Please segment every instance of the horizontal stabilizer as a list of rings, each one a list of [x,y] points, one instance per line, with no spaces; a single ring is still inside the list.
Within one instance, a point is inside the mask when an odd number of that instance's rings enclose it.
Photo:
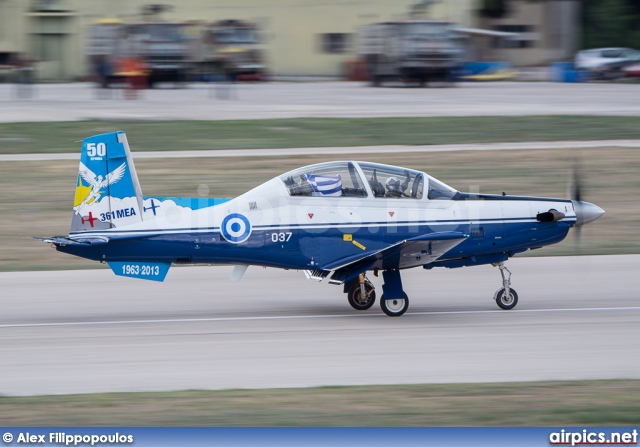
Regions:
[[[171,265],[170,263],[163,263],[141,262],[131,261],[133,262],[108,262],[109,266],[116,275],[161,282],[165,279],[167,273]]]
[[[109,238],[100,236],[82,237],[77,237],[71,238],[63,236],[54,236],[52,237],[34,237],[34,239],[49,243],[52,243],[56,245],[81,246],[103,245],[109,242]]]

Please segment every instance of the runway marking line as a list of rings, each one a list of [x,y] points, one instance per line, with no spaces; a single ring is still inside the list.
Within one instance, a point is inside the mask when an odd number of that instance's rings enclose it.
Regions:
[[[78,322],[46,323],[28,323],[8,324],[0,325],[0,329],[32,327],[82,326],[97,325],[153,324],[172,323],[186,323],[232,321],[280,320],[299,319],[346,318],[347,317],[387,317],[383,314],[377,314],[370,313],[366,314],[352,314],[318,315],[267,316],[245,317],[229,317],[209,318],[177,319],[135,320],[96,321]],[[407,316],[418,315],[452,315],[475,314],[492,314],[497,313],[506,314],[556,312],[582,312],[640,310],[640,307],[608,307],[604,308],[576,308],[554,309],[537,309],[515,310],[506,311],[502,310],[460,311],[446,311],[420,312],[408,313]]]

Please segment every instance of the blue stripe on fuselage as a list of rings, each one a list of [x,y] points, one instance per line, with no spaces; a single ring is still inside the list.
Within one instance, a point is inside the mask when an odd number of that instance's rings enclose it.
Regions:
[[[441,223],[437,222],[405,224],[376,223],[372,225],[360,224],[356,226],[334,225],[327,228],[305,225],[255,227],[248,240],[240,244],[231,244],[222,238],[217,228],[196,231],[185,229],[182,233],[175,230],[140,234],[118,231],[122,236],[112,235],[108,244],[95,247],[58,247],[58,250],[95,260],[200,263],[220,264],[231,263],[242,263],[282,268],[299,269],[315,268],[346,257],[380,250],[394,243],[420,235],[443,231],[458,231],[471,236],[444,256],[440,260],[503,252],[517,252],[536,247],[553,244],[563,240],[574,221],[543,223],[527,218],[499,222],[495,220],[466,221]],[[365,252],[350,241],[343,239],[343,234],[351,234],[353,239],[366,248]]]
[[[427,225],[428,227],[440,225],[465,225],[469,223],[469,219],[452,219],[448,220],[432,220],[416,222],[414,221],[400,221],[396,222],[382,221],[343,223],[333,223],[266,225],[255,225],[251,228],[258,230],[295,229],[345,228],[349,229],[374,226],[383,227]],[[116,229],[97,230],[89,232],[71,232],[72,237],[75,234],[108,236],[111,238],[128,238],[138,235],[157,235],[177,233],[198,233],[214,231],[220,231],[218,226],[192,228],[188,227],[168,229],[142,229],[136,230]],[[473,222],[482,223],[510,223],[525,222],[538,223],[536,219],[531,217],[525,217],[521,218],[498,218],[474,219]],[[575,224],[575,218],[565,218],[561,222],[571,225]]]

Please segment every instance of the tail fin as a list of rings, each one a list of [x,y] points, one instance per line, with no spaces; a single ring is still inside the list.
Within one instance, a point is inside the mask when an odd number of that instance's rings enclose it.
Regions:
[[[118,227],[134,224],[142,221],[142,194],[125,133],[119,131],[94,136],[83,140],[81,158],[77,180],[71,227],[71,233]]]

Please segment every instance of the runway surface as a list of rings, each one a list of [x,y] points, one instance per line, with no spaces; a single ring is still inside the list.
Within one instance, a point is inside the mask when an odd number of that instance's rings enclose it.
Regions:
[[[69,121],[87,119],[130,120],[175,120],[179,119],[220,120],[313,117],[472,116],[575,115],[621,115],[634,116],[640,114],[640,103],[637,99],[637,85],[621,83],[566,83],[532,82],[461,83],[451,88],[417,88],[393,87],[373,88],[362,82],[270,82],[266,83],[239,83],[232,87],[232,99],[222,100],[216,97],[216,85],[192,84],[185,88],[160,88],[143,91],[139,100],[123,100],[123,89],[110,89],[111,99],[99,99],[95,84],[81,83],[35,85],[33,98],[26,100],[15,99],[14,84],[0,84],[0,122]]]
[[[508,264],[521,301],[513,311],[500,311],[491,298],[501,283],[498,270],[489,266],[459,269],[411,270],[402,274],[411,303],[408,313],[399,318],[386,317],[376,304],[370,311],[358,312],[350,308],[340,287],[306,281],[302,273],[250,267],[241,283],[228,283],[231,267],[173,267],[163,284],[113,276],[110,270],[0,273],[0,395],[27,395],[160,390],[295,387],[343,385],[640,378],[640,296],[639,255],[511,259]],[[381,280],[372,277],[380,292]]]

